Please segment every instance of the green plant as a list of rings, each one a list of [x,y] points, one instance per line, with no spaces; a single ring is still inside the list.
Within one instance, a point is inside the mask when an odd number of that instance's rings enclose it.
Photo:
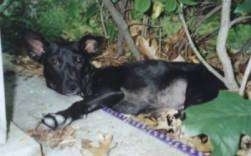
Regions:
[[[41,1],[25,0],[21,1],[15,0],[6,0],[10,3],[5,3],[5,6],[0,6],[0,12],[2,9],[2,15],[0,19],[1,28],[3,33],[4,49],[16,51],[17,44],[22,40],[23,34],[26,30],[31,30],[39,32],[47,39],[54,40],[61,38],[68,40],[75,40],[79,38],[83,35],[87,33],[101,34],[100,22],[99,17],[97,13],[98,11],[96,2],[91,1],[73,0],[69,1],[53,0],[45,0]]]
[[[239,14],[245,15],[246,14],[251,13],[251,0],[243,0],[245,1],[241,1],[243,2],[236,5],[238,6],[235,8],[234,13]]]
[[[184,125],[183,129],[186,134],[195,135],[203,133],[208,135],[212,141],[214,148],[213,155],[218,156],[233,156],[236,154],[238,147],[238,142],[241,134],[251,135],[251,126],[250,122],[251,118],[251,101],[244,99],[238,95],[234,93],[224,91],[220,93],[218,97],[214,100],[210,102],[200,105],[191,107],[186,110],[186,118],[183,123]]]
[[[134,9],[142,13],[144,13],[150,8],[151,4],[151,0],[143,0],[145,1],[139,0],[134,0]]]
[[[228,40],[228,47],[231,48],[231,52],[238,52],[249,39],[250,41],[251,37],[250,35],[251,33],[251,25],[247,24],[241,24],[237,25],[231,29],[230,30]]]

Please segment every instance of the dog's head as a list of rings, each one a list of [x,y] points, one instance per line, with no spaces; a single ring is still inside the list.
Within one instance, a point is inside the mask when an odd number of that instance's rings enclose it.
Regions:
[[[48,42],[44,40],[42,36],[34,32],[30,32],[25,35],[25,40],[27,44],[28,55],[33,59],[43,64],[44,68],[44,75],[46,82],[47,86],[53,89],[62,94],[77,94],[81,92],[81,79],[85,74],[89,74],[91,67],[90,61],[91,57],[95,56],[102,52],[102,48],[104,44],[105,38],[98,36],[87,35],[83,37],[80,41],[65,44],[61,44],[53,42]]]

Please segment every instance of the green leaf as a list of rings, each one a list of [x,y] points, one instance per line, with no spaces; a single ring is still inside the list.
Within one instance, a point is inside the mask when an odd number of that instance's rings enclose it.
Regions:
[[[108,24],[107,22],[107,34],[109,34],[108,38],[113,40],[114,39],[115,39],[118,33],[117,28],[114,24],[109,22]]]
[[[244,14],[251,13],[251,0],[245,0],[244,2],[240,4],[235,8],[234,13],[239,14]]]
[[[186,119],[183,123],[183,128],[184,132],[190,135],[196,135],[202,133],[207,134],[211,139],[213,143],[214,148],[213,155],[218,156],[233,156],[236,154],[238,147],[238,143],[240,134],[246,134],[251,135],[251,123],[250,125],[251,117],[251,101],[244,99],[238,95],[234,93],[223,91],[225,92],[220,92],[219,96],[214,100],[210,102],[204,104],[191,107],[186,110]]]
[[[120,0],[112,0],[112,3],[116,3]]]
[[[134,6],[136,10],[142,13],[146,12],[150,7],[151,5],[151,0],[135,0],[134,2]]]
[[[180,0],[183,4],[188,5],[196,5],[198,3],[194,0]]]
[[[249,49],[249,46],[251,50],[251,47],[246,44],[250,40],[251,38],[250,36],[251,32],[251,25],[249,24],[239,24],[230,29],[227,41],[228,42],[227,45],[231,52],[236,52],[240,51],[245,52],[251,51]],[[244,46],[245,44],[248,46]]]
[[[176,0],[167,0],[165,6],[166,10],[169,12],[175,11],[177,7],[178,4]]]
[[[2,13],[5,8],[9,5],[11,1],[9,0],[5,0],[1,2],[0,5],[0,13]]]
[[[96,15],[99,8],[98,7],[96,3],[94,3],[90,5],[85,13],[85,18],[87,18],[87,19],[92,17],[92,16]]]

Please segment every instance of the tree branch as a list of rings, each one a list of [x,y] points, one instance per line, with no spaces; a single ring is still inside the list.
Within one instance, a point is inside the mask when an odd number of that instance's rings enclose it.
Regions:
[[[230,26],[230,28],[234,25],[244,20],[248,20],[251,19],[251,16],[245,16],[243,17],[239,17],[230,22],[229,28]]]
[[[123,33],[124,38],[128,45],[131,51],[136,58],[137,59],[141,58],[140,57],[140,54],[134,43],[133,39],[132,39],[128,30],[128,27],[126,23],[123,18],[123,17],[116,9],[110,0],[103,0],[103,2],[105,6],[108,10],[113,18],[113,19],[116,24],[120,32]]]
[[[202,20],[201,20],[196,24],[196,28],[197,27],[195,31],[197,31],[199,26],[205,21],[207,20],[205,19],[207,19],[213,15],[220,10],[222,6],[220,5],[217,6],[204,16]]]
[[[245,91],[247,80],[248,82],[248,78],[250,74],[251,70],[251,58],[250,56],[248,64],[243,77],[239,91],[239,93],[242,97],[243,96]]]
[[[221,23],[217,38],[216,50],[219,58],[223,66],[224,75],[225,83],[228,88],[233,91],[237,91],[238,90],[238,86],[234,76],[233,68],[231,62],[231,61],[227,53],[226,46],[226,44],[228,33],[230,26],[230,14],[231,0],[222,0],[221,20]]]
[[[126,10],[128,6],[127,7],[128,0],[119,0],[115,6],[115,7],[118,11],[123,17],[126,23],[127,23],[128,17],[127,15],[128,13],[124,11]],[[123,52],[124,48],[124,36],[120,29],[119,29],[117,37],[117,56],[121,56]]]
[[[180,8],[179,15],[179,16],[182,22],[183,27],[185,31],[187,37],[190,45],[197,57],[204,66],[212,73],[220,80],[224,83],[225,83],[224,77],[218,73],[215,69],[208,64],[204,58],[200,55],[199,51],[196,47],[192,39],[187,27],[184,17],[182,10],[183,9],[182,7],[182,3]]]

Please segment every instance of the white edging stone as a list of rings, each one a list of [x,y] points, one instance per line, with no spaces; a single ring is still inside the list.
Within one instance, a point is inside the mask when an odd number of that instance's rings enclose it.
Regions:
[[[4,87],[3,74],[3,70],[2,55],[1,38],[1,29],[0,31],[0,144],[5,144],[6,142],[7,127],[6,116],[6,109],[5,100]]]

